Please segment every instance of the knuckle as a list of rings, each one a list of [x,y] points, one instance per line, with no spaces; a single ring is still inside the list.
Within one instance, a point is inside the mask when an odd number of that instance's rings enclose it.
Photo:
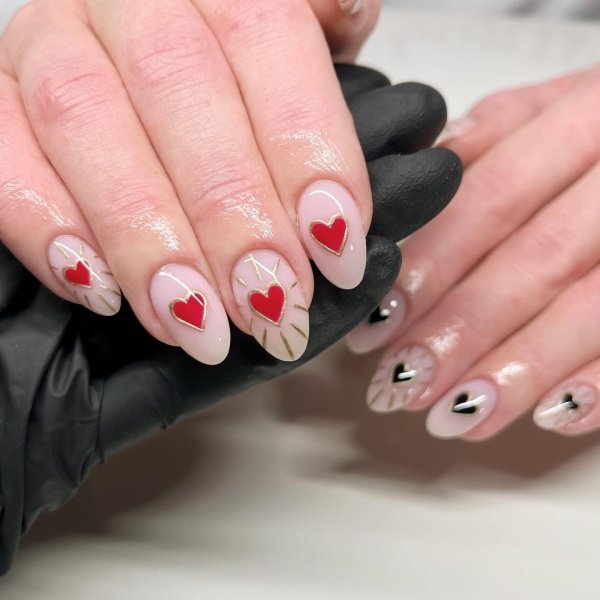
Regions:
[[[215,219],[226,219],[241,216],[256,221],[264,212],[261,200],[266,195],[266,182],[251,169],[232,164],[222,163],[219,168],[215,168],[213,172],[203,173],[202,182],[189,194],[192,199],[187,210],[189,219],[194,227],[201,227],[206,223],[209,227]]]
[[[227,42],[245,47],[250,43],[255,47],[263,43],[271,48],[274,39],[281,41],[286,38],[292,26],[300,29],[313,16],[304,0],[289,0],[275,3],[271,0],[254,0],[250,3],[246,0],[231,0],[217,4],[214,15],[215,28],[219,31],[219,36]]]
[[[160,93],[182,86],[187,87],[200,76],[204,79],[211,79],[211,72],[215,72],[220,64],[217,58],[219,50],[203,29],[181,15],[171,15],[163,20],[158,27],[154,26],[142,35],[129,41],[125,51],[128,72],[134,85]]]
[[[61,62],[42,75],[33,84],[29,101],[34,118],[49,125],[56,125],[67,122],[76,125],[80,122],[86,123],[93,119],[100,107],[124,96],[124,87],[114,72],[106,66],[71,59]]]

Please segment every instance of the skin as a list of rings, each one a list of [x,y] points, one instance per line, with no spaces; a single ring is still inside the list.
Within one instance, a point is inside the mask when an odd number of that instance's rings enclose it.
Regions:
[[[332,57],[352,59],[374,26],[380,7],[378,1],[366,2],[358,14],[345,14],[336,0],[288,0],[284,2],[232,0],[37,0],[20,9],[0,39],[0,158],[0,239],[53,293],[72,301],[53,275],[44,257],[49,243],[59,235],[79,235],[105,259],[142,325],[164,343],[175,343],[153,310],[148,291],[151,276],[163,265],[177,263],[193,266],[210,282],[237,327],[248,330],[233,296],[229,279],[234,261],[256,247],[274,249],[292,265],[308,302],[312,296],[313,282],[308,258],[297,229],[296,204],[303,189],[318,179],[336,180],[354,196],[366,232],[371,218],[370,188],[364,158],[332,67]]]
[[[435,377],[424,392],[403,408],[420,411],[453,396],[444,396],[456,386],[477,379],[493,384],[498,400],[490,415],[460,438],[472,441],[487,440],[530,411],[544,395],[569,381],[590,383],[598,392],[599,357],[600,266],[598,191],[600,187],[600,118],[595,107],[600,89],[600,68],[595,68],[536,85],[501,92],[479,102],[456,130],[462,132],[442,143],[459,154],[467,167],[462,188],[450,208],[403,244],[404,266],[396,285],[407,301],[406,317],[389,338],[381,364],[406,346],[417,345],[427,350],[435,360]],[[569,435],[585,433],[600,427],[600,410],[594,409],[579,425],[557,431]]]

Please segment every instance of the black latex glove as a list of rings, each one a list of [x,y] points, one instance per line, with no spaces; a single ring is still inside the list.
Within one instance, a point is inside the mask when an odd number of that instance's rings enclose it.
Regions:
[[[93,465],[105,460],[107,455],[145,435],[226,396],[300,366],[346,334],[372,312],[397,277],[401,258],[395,242],[425,224],[449,202],[458,187],[462,169],[456,155],[441,149],[420,151],[431,144],[445,123],[446,111],[442,97],[429,87],[412,83],[391,87],[385,76],[364,68],[346,65],[338,67],[338,74],[353,114],[369,167],[374,197],[374,220],[368,240],[368,258],[365,279],[357,290],[338,290],[316,272],[314,298],[310,311],[311,337],[307,351],[297,363],[280,362],[265,352],[252,338],[232,328],[231,354],[221,366],[203,366],[178,349],[161,343],[147,335],[126,305],[117,316],[107,319],[62,300],[43,288],[0,244],[0,573],[8,570],[21,537],[42,510],[53,510],[71,498]]]

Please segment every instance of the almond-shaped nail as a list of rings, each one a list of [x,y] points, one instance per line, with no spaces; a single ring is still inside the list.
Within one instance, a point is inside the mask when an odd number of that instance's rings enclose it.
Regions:
[[[359,285],[363,278],[366,265],[366,239],[361,217],[356,203],[353,197],[345,187],[335,181],[321,180],[313,183],[302,194],[298,204],[298,222],[302,238],[309,254],[323,275],[332,283],[341,289],[351,289]]]
[[[482,379],[476,379],[457,385],[432,407],[427,417],[426,426],[430,434],[439,438],[450,438],[459,437],[471,431],[486,419],[493,411],[497,402],[497,392],[495,386],[489,381]]]
[[[533,418],[536,425],[544,430],[562,430],[566,431],[575,430],[596,405],[598,400],[596,388],[588,383],[578,382],[571,382],[559,386],[547,394],[540,402],[534,411]]]
[[[372,411],[380,413],[388,413],[403,409],[418,399],[433,379],[435,371],[435,361],[431,353],[417,345],[403,347],[400,351],[385,356],[376,371],[367,393],[367,403]]]
[[[80,238],[72,235],[59,236],[51,242],[48,248],[48,259],[50,267],[58,279],[77,302],[96,313],[105,316],[112,316],[120,310],[121,304],[121,291],[107,264],[92,247]]]
[[[359,12],[364,4],[364,0],[339,0],[339,3],[342,10],[348,14],[353,15]]]
[[[226,358],[230,345],[230,331],[228,319],[222,303],[206,279],[194,268],[181,264],[169,264],[159,269],[152,279],[150,285],[150,295],[153,306],[163,325],[180,347],[199,362],[210,365],[218,364]]]
[[[347,337],[347,343],[350,350],[355,353],[360,354],[369,352],[384,345],[396,332],[406,313],[406,303],[403,294],[399,291],[392,288],[377,307],[366,320],[354,329]]]
[[[301,286],[295,273],[285,258],[271,250],[256,250],[245,255],[237,262],[232,271],[232,288],[239,309],[246,322],[251,333],[266,351],[282,361],[295,361],[303,354],[308,344],[309,332],[309,308]]]

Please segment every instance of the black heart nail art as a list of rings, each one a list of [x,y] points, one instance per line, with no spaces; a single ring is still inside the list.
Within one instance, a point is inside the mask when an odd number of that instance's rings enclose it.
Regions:
[[[391,311],[388,309],[382,308],[378,306],[371,314],[368,320],[369,324],[373,325],[379,323],[385,322],[389,319],[391,315]]]
[[[411,381],[416,375],[416,371],[404,363],[398,363],[394,368],[392,374],[392,379],[391,381],[393,384]]]
[[[574,400],[573,394],[569,393],[566,393],[563,397],[561,403],[561,404],[565,409],[570,410],[576,410],[580,407],[579,406]]]
[[[451,411],[458,414],[466,414],[471,415],[477,412],[477,406],[470,401],[471,399],[469,394],[463,392],[455,398]]]

